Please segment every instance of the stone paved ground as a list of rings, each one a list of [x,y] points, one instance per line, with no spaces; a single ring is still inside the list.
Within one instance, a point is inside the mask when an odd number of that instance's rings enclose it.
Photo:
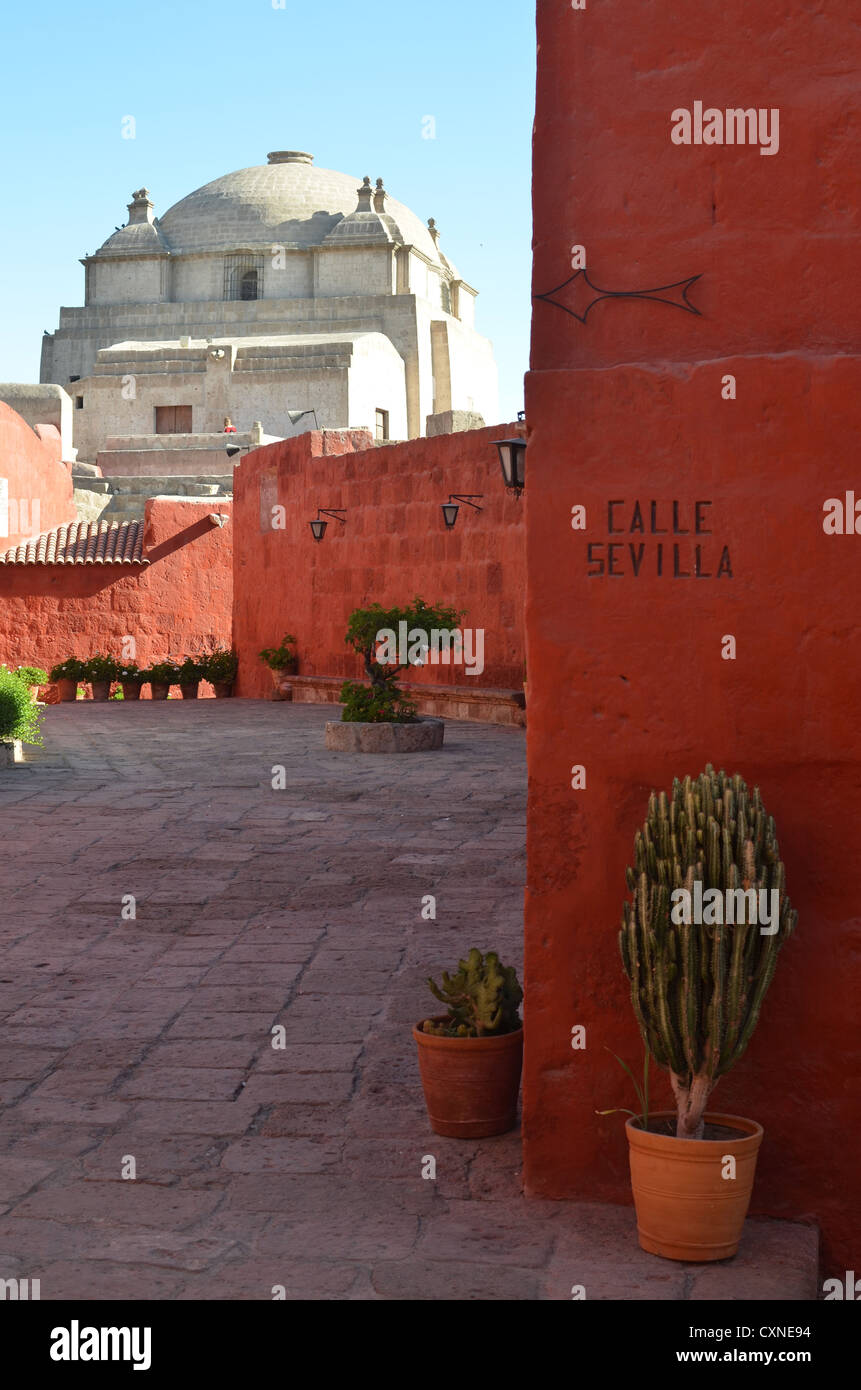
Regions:
[[[429,1134],[409,1027],[427,1005],[425,980],[472,944],[497,947],[519,965],[524,854],[524,744],[519,730],[449,723],[443,752],[396,758],[329,754],[321,747],[325,708],[253,701],[55,706],[46,712],[46,748],[30,764],[0,773],[5,911],[0,928],[0,1277],[40,1278],[42,1298],[269,1299],[276,1284],[294,1298],[569,1298],[572,1284],[584,1284],[588,1298],[814,1297],[816,1232],[784,1223],[748,1224],[743,1250],[733,1264],[699,1268],[655,1260],[636,1247],[632,1213],[624,1208],[523,1200],[518,1183],[519,1136],[464,1143]],[[420,919],[421,897],[437,895],[437,921]],[[419,1176],[426,1153],[437,1157],[437,1181]],[[122,899],[136,897],[136,920],[121,920]],[[275,1023],[286,1028],[286,1049],[270,1047]],[[270,786],[274,766],[285,768],[286,788]],[[136,1161],[136,1181],[120,1176],[128,1155]]]

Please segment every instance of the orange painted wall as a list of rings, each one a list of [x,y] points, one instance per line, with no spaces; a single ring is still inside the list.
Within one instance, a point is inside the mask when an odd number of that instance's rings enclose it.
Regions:
[[[6,549],[56,526],[75,519],[76,515],[73,499],[73,487],[70,472],[61,461],[61,440],[58,432],[50,427],[42,427],[42,438],[9,406],[0,401],[0,477],[8,481],[9,514],[8,535],[0,538],[0,548]]]
[[[135,636],[138,665],[197,652],[210,642],[230,646],[232,579],[232,526],[214,527],[205,519],[210,511],[230,515],[231,504],[219,498],[196,501],[151,499],[146,505],[144,548],[152,563],[144,568],[115,565],[0,565],[0,661],[12,665],[37,664],[47,668],[71,655],[82,658],[104,652],[120,657],[124,635]]]
[[[595,303],[584,324],[543,299],[534,302],[532,370],[527,380],[527,610],[529,682],[529,876],[526,929],[525,1184],[531,1194],[630,1201],[623,1117],[598,1118],[596,1109],[633,1104],[627,1081],[605,1046],[633,1062],[643,1057],[616,941],[633,838],[651,792],[711,761],[758,784],[777,828],[799,930],[783,952],[748,1053],[714,1093],[717,1107],[758,1119],[765,1127],[752,1211],[820,1222],[827,1275],[856,1266],[861,1222],[857,1193],[861,1051],[857,864],[861,858],[861,666],[857,606],[861,577],[861,535],[825,535],[823,502],[858,487],[861,380],[857,348],[861,285],[851,262],[857,254],[857,132],[846,111],[861,42],[845,11],[786,3],[763,9],[729,0],[671,9],[624,0],[574,11],[566,0],[541,0],[535,156],[535,294],[544,295],[570,275],[570,246],[585,244],[590,277],[601,289],[646,289],[701,272],[689,294],[702,316],[639,299]],[[765,158],[753,147],[672,145],[669,114],[701,98],[708,105],[780,108],[781,148]],[[720,659],[724,634],[737,637],[737,660]],[[587,508],[587,529],[571,530],[571,507]],[[587,787],[571,790],[573,765],[586,765]],[[586,1026],[586,1050],[570,1047],[575,1024]],[[735,376],[737,399],[722,399],[722,381]],[[651,534],[651,502],[667,535]],[[716,573],[726,544],[732,575]],[[630,530],[639,498],[645,530]],[[694,534],[696,502],[709,533]],[[661,1077],[658,1100],[669,1103],[669,1084]]]
[[[523,678],[524,505],[505,491],[493,440],[509,436],[515,426],[503,426],[375,448],[364,431],[313,432],[261,448],[244,457],[235,477],[235,560],[234,639],[240,658],[240,693],[262,696],[271,686],[268,669],[257,659],[260,648],[277,644],[285,631],[296,635],[302,673],[356,678],[362,674],[360,659],[345,646],[344,635],[351,610],[371,603],[400,604],[418,595],[428,602],[444,602],[465,611],[463,626],[485,629],[485,672],[469,677],[462,666],[438,665],[410,672],[410,679],[434,683],[519,688]],[[480,513],[463,504],[454,529],[446,531],[439,506],[453,493],[482,495]],[[322,542],[314,542],[309,525],[320,507],[346,509],[346,525],[332,518]],[[285,529],[272,529],[272,506],[285,507]]]

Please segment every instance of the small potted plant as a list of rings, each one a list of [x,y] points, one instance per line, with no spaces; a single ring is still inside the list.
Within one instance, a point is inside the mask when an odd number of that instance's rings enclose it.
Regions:
[[[215,648],[202,660],[204,678],[212,684],[216,698],[225,698],[231,696],[238,667],[238,658],[236,652],[222,648]]]
[[[16,670],[14,674],[27,686],[34,702],[38,702],[39,689],[48,683],[48,674],[43,668],[35,666],[21,665]]]
[[[117,678],[118,665],[114,658],[96,654],[84,663],[85,673],[84,679],[91,682],[93,701],[105,701],[109,699],[112,683]]]
[[[205,675],[205,663],[197,658],[186,656],[179,667],[178,682],[180,686],[181,695],[183,699],[197,699],[200,681]]]
[[[41,725],[41,712],[34,701],[26,684],[14,673],[5,668],[0,668],[0,766],[13,764],[23,760],[22,743],[42,746]]]
[[[271,698],[275,700],[289,699],[292,695],[292,689],[285,678],[298,672],[298,657],[295,651],[296,637],[290,634],[284,634],[278,647],[266,648],[259,653],[259,659],[265,662],[271,671],[273,686]]]
[[[86,678],[85,663],[79,659],[71,657],[52,667],[49,676],[50,681],[55,684],[59,702],[72,702],[76,700],[78,684]]]
[[[179,682],[180,674],[180,668],[178,664],[168,660],[151,665],[148,672],[151,689],[151,696],[153,700],[166,700],[169,695],[170,688]]]
[[[640,1246],[671,1260],[707,1261],[727,1258],[736,1253],[749,1203],[763,1129],[757,1122],[705,1109],[714,1086],[743,1056],[757,1023],[781,947],[795,928],[797,916],[790,904],[772,816],[767,815],[757,787],[751,794],[740,775],[728,776],[709,765],[697,779],[674,780],[671,798],[651,794],[646,822],[635,838],[635,866],[626,871],[631,900],[625,903],[620,941],[624,970],[630,982],[633,1009],[648,1054],[669,1074],[677,1110],[630,1116],[626,1124]]]
[[[140,700],[142,685],[148,678],[148,673],[140,668],[133,662],[125,662],[118,665],[117,677],[122,687],[122,696],[124,700]]]
[[[514,968],[503,966],[495,952],[482,953],[473,947],[454,975],[443,974],[441,988],[431,979],[427,980],[433,995],[447,1006],[447,1013],[424,1019],[412,1029],[417,1044],[421,1078],[431,1126],[435,1133],[451,1137],[476,1138],[502,1134],[515,1126],[522,1060],[523,1030],[518,1010],[523,996]]]

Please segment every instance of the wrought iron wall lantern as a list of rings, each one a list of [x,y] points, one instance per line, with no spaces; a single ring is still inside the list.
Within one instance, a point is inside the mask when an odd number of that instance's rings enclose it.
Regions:
[[[321,541],[324,537],[328,522],[322,519],[325,516],[332,517],[345,525],[345,513],[346,509],[326,509],[318,507],[318,515],[316,519],[310,521],[309,525],[312,531],[312,535],[315,541]]]
[[[466,495],[450,494],[448,503],[440,504],[446,528],[451,530],[455,525],[459,509],[459,503],[464,503],[472,507],[476,510],[483,510],[472,498],[482,498],[484,494],[472,494]]]
[[[525,486],[525,465],[526,441],[521,437],[496,441],[500,464],[505,486],[519,497]]]

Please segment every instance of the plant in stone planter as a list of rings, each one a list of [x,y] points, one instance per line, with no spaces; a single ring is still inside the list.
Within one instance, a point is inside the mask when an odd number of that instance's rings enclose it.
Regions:
[[[142,686],[148,678],[148,672],[139,668],[135,662],[124,662],[119,665],[117,671],[117,678],[120,682],[122,687],[122,696],[124,700],[140,700]]]
[[[42,715],[31,695],[27,685],[14,673],[5,668],[0,668],[0,762],[9,764],[20,760],[22,743],[42,746],[41,721]]]
[[[264,648],[259,654],[259,659],[266,663],[271,672],[273,689],[272,694],[273,699],[289,698],[292,693],[284,678],[298,672],[298,657],[295,651],[296,637],[290,634],[284,634],[278,647]]]
[[[76,701],[77,696],[77,688],[79,683],[86,678],[85,673],[85,663],[79,659],[71,657],[52,667],[49,674],[50,681],[56,685],[59,701],[64,702]]]
[[[167,700],[171,686],[179,683],[180,675],[180,668],[178,664],[170,660],[152,664],[147,672],[151,688],[151,695],[153,700]]]
[[[709,765],[697,779],[674,780],[671,796],[651,794],[646,821],[635,837],[635,864],[626,871],[631,900],[625,903],[619,941],[624,969],[630,982],[633,1009],[645,1045],[654,1061],[669,1073],[677,1111],[652,1113],[647,1128],[633,1115],[626,1123],[640,1244],[645,1249],[672,1259],[718,1260],[735,1254],[749,1203],[762,1128],[757,1122],[705,1110],[713,1087],[743,1056],[757,1023],[781,947],[794,930],[797,916],[788,899],[773,818],[766,813],[758,787],[751,793],[739,774],[731,777]],[[726,1159],[733,1158],[733,1182],[728,1182]]]
[[[38,700],[38,693],[40,688],[48,683],[48,674],[42,667],[22,665],[17,668],[14,674],[27,686],[34,701]]]
[[[199,686],[201,679],[205,678],[205,661],[187,655],[179,667],[178,682],[180,686],[181,695],[183,699],[197,699]]]
[[[522,1059],[523,1031],[518,1010],[523,996],[514,968],[502,965],[496,952],[482,953],[474,947],[451,976],[443,972],[441,988],[430,978],[428,984],[435,997],[446,1005],[447,1013],[425,1019],[414,1027],[422,1083],[433,1132],[452,1137],[476,1138],[505,1133],[515,1125]]]
[[[222,648],[215,648],[204,657],[201,663],[204,677],[212,684],[216,698],[225,698],[231,695],[238,668],[238,657],[235,651]]]
[[[107,701],[109,697],[112,683],[117,677],[118,665],[115,659],[109,656],[96,654],[84,663],[84,679],[90,681],[94,701]]]

